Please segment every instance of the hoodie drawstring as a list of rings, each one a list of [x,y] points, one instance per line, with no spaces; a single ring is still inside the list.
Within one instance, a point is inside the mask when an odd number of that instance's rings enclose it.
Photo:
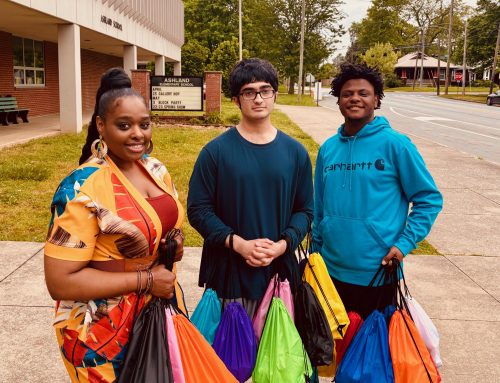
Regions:
[[[348,138],[349,148],[349,150],[346,161],[347,162],[346,167],[344,171],[344,179],[343,183],[342,188],[345,188],[347,176],[347,170],[348,164],[351,164],[351,168],[349,178],[349,191],[352,191],[352,175],[353,171],[352,167],[353,151],[354,145],[358,135],[354,135],[352,139],[352,146],[351,143],[351,138]]]

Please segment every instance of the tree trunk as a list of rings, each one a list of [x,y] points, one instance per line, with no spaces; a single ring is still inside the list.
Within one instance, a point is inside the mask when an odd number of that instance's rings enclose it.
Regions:
[[[289,80],[288,90],[288,94],[294,94],[295,83],[295,79],[291,78]]]

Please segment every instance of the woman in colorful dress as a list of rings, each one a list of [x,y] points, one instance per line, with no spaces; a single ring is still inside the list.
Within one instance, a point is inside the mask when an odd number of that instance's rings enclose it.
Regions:
[[[171,299],[176,293],[175,274],[156,262],[158,251],[167,232],[181,227],[184,214],[171,179],[164,165],[156,159],[149,156],[152,147],[149,111],[142,97],[129,86],[106,91],[99,99],[96,123],[99,137],[92,145],[92,156],[63,180],[55,193],[51,208],[52,216],[45,248],[45,277],[49,292],[56,301],[55,330],[63,361],[73,382],[112,382],[117,380],[124,359],[133,322],[146,302],[153,296]],[[176,261],[182,257],[183,237],[181,231],[176,231],[177,250]]]

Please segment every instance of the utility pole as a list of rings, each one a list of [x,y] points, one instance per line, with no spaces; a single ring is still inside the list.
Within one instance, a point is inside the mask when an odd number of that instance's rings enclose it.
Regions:
[[[423,86],[423,82],[424,64],[424,50],[425,42],[424,38],[425,34],[423,26],[421,29],[421,59],[420,68],[419,87],[422,88]]]
[[[450,68],[451,45],[452,29],[453,16],[453,12],[454,0],[451,0],[449,15],[449,19],[448,40],[448,46],[446,71],[445,88],[445,94],[447,95],[448,93]]]
[[[437,61],[438,59],[437,68],[437,94],[439,97],[440,93],[440,58],[441,48],[440,41],[440,37],[438,34],[438,54]]]
[[[499,49],[500,35],[500,24],[499,22],[497,38],[493,64],[492,69],[492,74],[490,86],[489,90],[489,94],[493,93],[493,88],[496,71],[497,61],[498,53]]]
[[[465,91],[466,73],[466,59],[467,39],[467,35],[468,21],[466,18],[465,23],[465,30],[464,43],[463,60],[463,64],[462,83],[462,95],[465,95]]]
[[[300,103],[301,99],[302,89],[303,64],[304,44],[305,22],[305,0],[302,0],[301,21],[300,47],[299,68],[298,91],[298,102]]]
[[[241,62],[242,58],[242,0],[239,0],[238,8],[239,16],[239,59]]]

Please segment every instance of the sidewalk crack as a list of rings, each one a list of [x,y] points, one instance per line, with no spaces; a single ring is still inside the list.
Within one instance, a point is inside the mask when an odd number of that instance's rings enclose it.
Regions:
[[[43,250],[43,247],[42,247],[31,256],[28,258],[21,264],[15,269],[10,273],[0,280],[0,284],[1,283],[12,275],[25,265],[26,263],[32,259]]]
[[[500,303],[500,300],[498,299],[489,292],[473,279],[466,273],[454,262],[447,256],[445,255],[444,257],[452,264],[464,275],[477,286],[481,289],[488,295],[493,299],[499,303]]]

